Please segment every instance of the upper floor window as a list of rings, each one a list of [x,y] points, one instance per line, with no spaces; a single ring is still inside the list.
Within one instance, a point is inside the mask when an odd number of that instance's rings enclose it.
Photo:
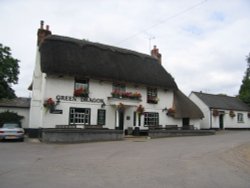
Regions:
[[[118,98],[122,98],[126,92],[126,85],[121,83],[113,83],[112,93],[111,91],[112,98],[113,97]]]
[[[80,80],[76,79],[75,82],[74,92],[74,96],[87,97],[88,97],[89,89],[89,80]]]
[[[244,122],[244,118],[243,113],[237,113],[237,120],[239,123],[243,123]]]
[[[122,83],[113,83],[113,91],[121,92],[121,93],[126,91],[126,85]]]
[[[157,92],[157,88],[147,88],[147,101],[148,103],[157,104],[158,102]]]

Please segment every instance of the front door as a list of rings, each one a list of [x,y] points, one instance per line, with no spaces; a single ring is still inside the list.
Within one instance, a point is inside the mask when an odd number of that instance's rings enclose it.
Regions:
[[[183,118],[182,122],[183,126],[183,129],[188,129],[189,128],[190,120],[189,118]]]
[[[124,111],[120,111],[119,114],[119,130],[124,130]]]
[[[225,114],[220,114],[219,117],[219,123],[220,129],[224,129],[224,117],[223,119],[224,115]]]

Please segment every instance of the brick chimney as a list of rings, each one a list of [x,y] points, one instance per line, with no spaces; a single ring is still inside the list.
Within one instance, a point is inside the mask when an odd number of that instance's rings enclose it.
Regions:
[[[159,50],[156,46],[155,44],[153,48],[151,51],[151,56],[156,58],[161,65],[161,59],[162,55],[159,53]]]
[[[44,29],[44,21],[41,21],[40,24],[40,28],[38,29],[37,36],[37,45],[39,46],[47,36],[51,35],[52,33],[53,32],[49,31],[49,27],[50,26],[46,25],[46,29]]]

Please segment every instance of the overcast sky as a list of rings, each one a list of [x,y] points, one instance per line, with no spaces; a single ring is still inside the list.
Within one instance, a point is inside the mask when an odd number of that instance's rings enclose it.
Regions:
[[[17,95],[27,97],[31,95],[27,89],[31,82],[35,62],[37,29],[40,25],[40,19],[50,26],[52,33],[116,46],[148,54],[152,45],[157,45],[162,56],[162,62],[164,67],[174,78],[180,89],[187,95],[192,91],[201,91],[215,94],[220,93],[231,95],[237,95],[247,65],[245,60],[250,51],[250,0],[145,0],[40,0],[0,0],[0,43],[11,48],[13,56],[20,60],[20,67],[19,84],[14,86]]]

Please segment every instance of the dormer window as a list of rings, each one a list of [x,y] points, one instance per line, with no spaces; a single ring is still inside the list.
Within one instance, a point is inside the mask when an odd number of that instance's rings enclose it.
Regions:
[[[76,79],[75,82],[74,92],[74,96],[79,97],[88,97],[89,89],[89,81],[85,79],[86,80],[80,80]]]
[[[158,103],[157,90],[157,88],[147,88],[147,103],[156,104]]]

